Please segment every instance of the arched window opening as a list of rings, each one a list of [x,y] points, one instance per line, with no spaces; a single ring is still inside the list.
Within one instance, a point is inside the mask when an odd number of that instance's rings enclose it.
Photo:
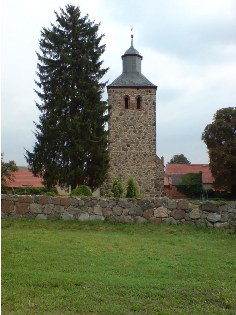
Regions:
[[[125,96],[125,109],[128,109],[129,107],[129,97],[127,96]]]
[[[139,95],[137,98],[137,109],[141,109],[141,98]]]

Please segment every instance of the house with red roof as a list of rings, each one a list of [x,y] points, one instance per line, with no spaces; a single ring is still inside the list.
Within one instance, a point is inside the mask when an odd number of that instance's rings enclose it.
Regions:
[[[186,196],[181,193],[177,190],[176,185],[180,184],[184,175],[191,173],[201,173],[202,175],[202,186],[204,190],[209,190],[213,188],[214,177],[213,176],[210,169],[209,164],[167,164],[165,169],[164,186],[164,190],[166,195],[171,198],[175,199],[186,198]]]
[[[13,175],[13,179],[12,181],[8,179],[7,178],[5,186],[12,189],[20,187],[38,187],[36,188],[44,187],[43,183],[42,182],[42,178],[36,177],[32,174],[32,172],[27,168],[29,167],[22,166],[18,166],[18,171],[14,172]]]
[[[39,177],[35,177],[29,169],[25,166],[18,166],[18,171],[14,172],[13,175],[13,180],[6,179],[6,182],[4,186],[6,187],[8,191],[14,193],[14,188],[42,188],[44,187],[43,183],[43,179]],[[70,193],[70,189],[62,189],[61,187],[57,186],[56,187],[57,190],[60,195],[67,195]]]

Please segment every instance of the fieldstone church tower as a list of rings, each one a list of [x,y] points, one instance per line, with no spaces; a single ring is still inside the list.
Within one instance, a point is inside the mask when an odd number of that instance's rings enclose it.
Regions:
[[[163,168],[162,161],[156,156],[156,93],[157,87],[148,80],[141,72],[141,65],[142,57],[139,53],[133,46],[133,35],[131,35],[131,46],[122,57],[123,65],[123,73],[107,87],[108,95],[108,102],[110,106],[109,133],[109,149],[110,165],[107,178],[104,187],[107,192],[110,191],[115,177],[118,177],[122,182],[126,182],[130,176],[139,184],[140,193],[144,196],[159,196],[162,194],[164,185],[163,178]]]

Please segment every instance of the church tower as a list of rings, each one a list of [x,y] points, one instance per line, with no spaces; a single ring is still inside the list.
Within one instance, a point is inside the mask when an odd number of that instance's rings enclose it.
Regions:
[[[131,47],[122,55],[123,69],[122,74],[107,87],[108,95],[108,101],[110,108],[109,131],[109,151],[110,165],[106,182],[104,187],[106,191],[110,191],[115,177],[117,177],[123,182],[127,182],[128,178],[132,177],[138,184],[142,196],[159,196],[162,194],[164,185],[163,178],[163,168],[162,161],[156,156],[156,93],[157,87],[148,80],[141,72],[141,65],[142,57],[139,53],[133,46],[133,35],[131,35]]]

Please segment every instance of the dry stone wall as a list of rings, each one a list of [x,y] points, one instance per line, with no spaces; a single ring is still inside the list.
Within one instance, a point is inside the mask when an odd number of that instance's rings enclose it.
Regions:
[[[161,160],[156,156],[156,88],[108,88],[108,94],[109,104],[111,108],[109,124],[109,148],[110,166],[106,183],[102,188],[103,193],[110,191],[114,178],[117,177],[126,183],[129,176],[133,177],[138,184],[142,195],[147,196],[161,196],[163,191],[164,184],[163,173],[163,168]],[[125,110],[125,96],[129,96],[129,108]],[[141,98],[141,108],[137,110],[137,97]]]
[[[143,223],[147,222],[158,223],[182,224],[220,228],[221,227],[236,227],[236,202],[201,202],[191,203],[186,200],[172,200],[165,197],[161,198],[143,199],[128,199],[110,198],[104,199],[92,197],[58,197],[36,196],[1,195],[2,207],[2,217],[27,217],[39,219],[57,219],[87,221],[102,221],[132,223]]]

